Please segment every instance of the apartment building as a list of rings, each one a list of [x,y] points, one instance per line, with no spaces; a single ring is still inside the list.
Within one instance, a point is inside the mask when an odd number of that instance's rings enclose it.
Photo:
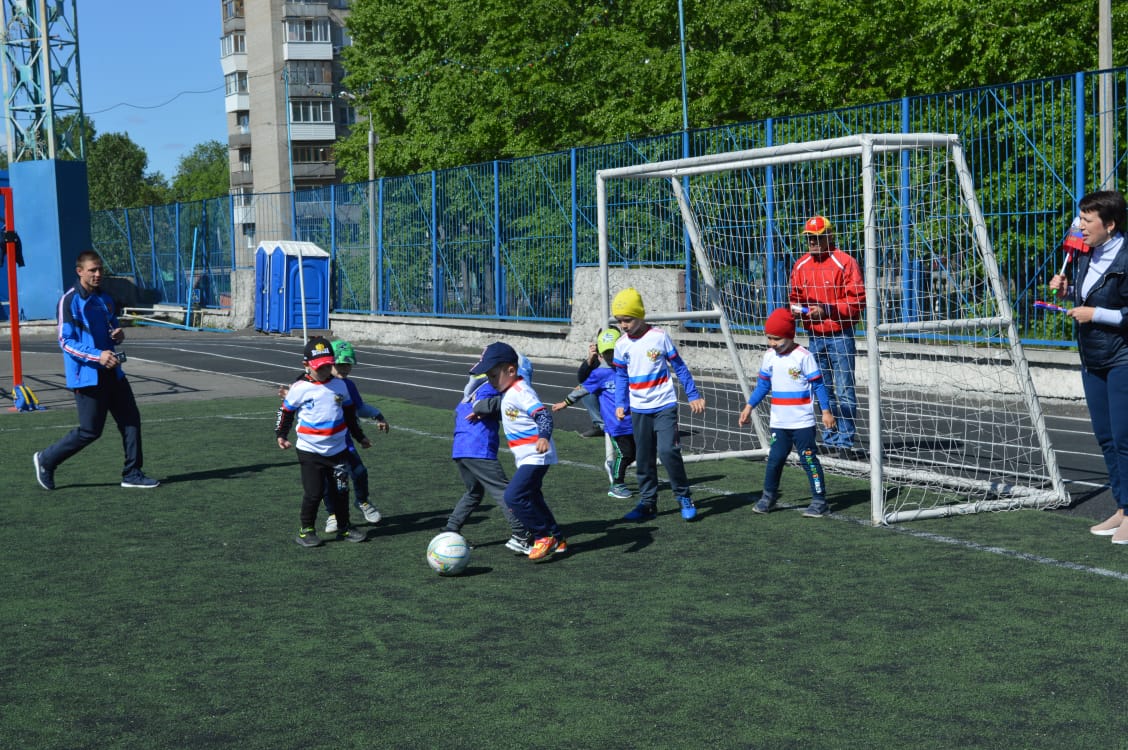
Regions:
[[[287,192],[332,184],[340,179],[333,157],[333,146],[356,116],[348,101],[339,96],[343,70],[340,63],[340,50],[349,43],[344,24],[349,12],[349,0],[222,0],[221,64],[226,84],[225,99],[232,194],[236,196],[235,225],[241,227],[249,249],[256,244],[256,223],[262,223],[261,209],[256,217],[256,195]]]

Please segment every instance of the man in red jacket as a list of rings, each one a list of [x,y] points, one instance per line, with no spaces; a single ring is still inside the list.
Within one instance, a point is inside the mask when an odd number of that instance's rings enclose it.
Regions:
[[[830,447],[853,449],[855,441],[857,405],[854,370],[856,355],[854,327],[860,318],[865,305],[865,288],[863,276],[856,261],[836,246],[833,226],[826,217],[817,214],[806,221],[802,232],[808,244],[808,251],[794,265],[790,280],[789,302],[810,336],[808,349],[815,355],[831,400],[831,408],[836,420],[836,429],[823,432],[823,442]]]

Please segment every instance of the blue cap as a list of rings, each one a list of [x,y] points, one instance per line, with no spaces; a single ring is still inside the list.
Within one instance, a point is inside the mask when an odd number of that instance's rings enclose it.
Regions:
[[[516,366],[519,362],[519,355],[511,346],[502,342],[494,342],[485,348],[478,363],[469,370],[470,374],[484,374],[495,367],[502,364],[512,364]]]

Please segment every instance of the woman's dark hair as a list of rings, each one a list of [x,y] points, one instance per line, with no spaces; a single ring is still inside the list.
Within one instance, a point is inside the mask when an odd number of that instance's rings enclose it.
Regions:
[[[1128,230],[1128,205],[1122,195],[1116,191],[1095,191],[1084,196],[1078,203],[1078,210],[1084,212],[1096,212],[1104,224],[1115,223],[1115,232],[1123,233]]]

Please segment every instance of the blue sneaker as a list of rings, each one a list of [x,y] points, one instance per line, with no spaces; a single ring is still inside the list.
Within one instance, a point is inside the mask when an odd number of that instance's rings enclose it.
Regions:
[[[825,501],[813,501],[803,512],[803,517],[814,518],[822,517],[830,514],[828,503]]]
[[[681,517],[687,521],[693,520],[697,514],[697,510],[692,500],[689,496],[679,496],[677,499],[681,507]]]
[[[632,510],[623,516],[623,520],[634,521],[652,520],[656,518],[657,514],[656,507],[653,503],[639,502]]]
[[[764,514],[769,513],[774,507],[776,503],[776,498],[770,497],[766,495],[762,494],[760,499],[755,504],[752,510],[757,513]]]
[[[161,485],[159,481],[151,478],[138,471],[122,478],[121,487],[128,488],[139,488],[146,489],[155,488]]]
[[[46,490],[55,490],[54,475],[54,470],[46,468],[41,461],[41,452],[36,452],[33,456],[33,463],[36,473],[36,478],[39,485]]]

